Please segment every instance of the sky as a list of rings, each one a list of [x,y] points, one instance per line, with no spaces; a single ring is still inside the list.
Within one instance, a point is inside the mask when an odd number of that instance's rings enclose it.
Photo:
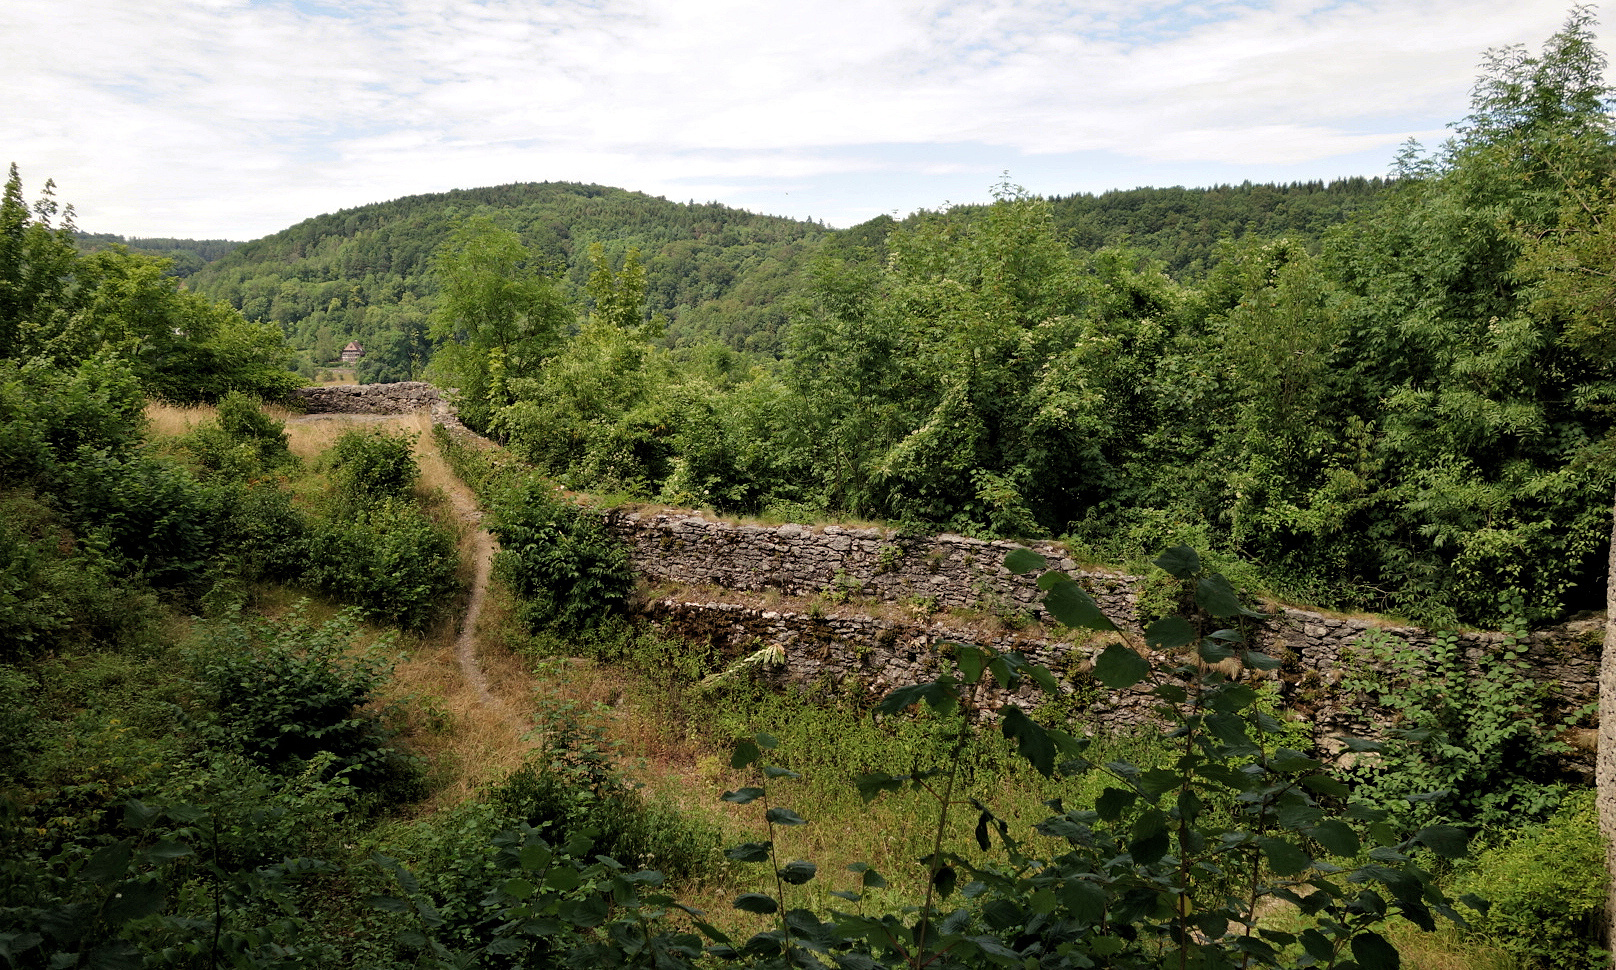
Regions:
[[[1384,175],[1408,138],[1434,147],[1465,114],[1485,50],[1519,44],[1534,52],[1566,21],[1568,0],[1210,0],[1194,3],[1147,0],[460,0],[12,0],[0,7],[0,162],[17,164],[29,200],[51,179],[83,230],[137,237],[256,239],[317,215],[409,195],[517,182],[580,181],[846,226],[878,216],[987,200],[1002,180],[1046,196],[1121,189]]]

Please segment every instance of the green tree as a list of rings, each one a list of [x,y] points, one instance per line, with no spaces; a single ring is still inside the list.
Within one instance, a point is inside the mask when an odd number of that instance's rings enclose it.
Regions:
[[[442,286],[430,334],[445,343],[438,366],[441,379],[458,389],[461,418],[474,427],[486,429],[497,410],[511,401],[505,381],[537,374],[546,356],[553,352],[573,313],[550,277],[544,274],[515,232],[497,227],[488,216],[475,216],[462,222],[435,259]]]

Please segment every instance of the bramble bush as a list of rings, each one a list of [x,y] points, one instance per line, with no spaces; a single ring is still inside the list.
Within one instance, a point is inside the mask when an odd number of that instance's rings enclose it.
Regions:
[[[324,458],[333,474],[336,499],[334,514],[340,515],[389,498],[404,498],[419,477],[419,469],[413,454],[414,436],[380,432],[350,431],[340,436]]]
[[[494,565],[496,572],[522,600],[519,617],[532,630],[549,624],[565,632],[577,632],[592,627],[604,619],[621,613],[635,581],[625,548],[606,532],[599,512],[563,502],[554,496],[553,487],[532,477],[499,495],[487,527],[501,543]]]
[[[214,734],[255,763],[281,772],[300,772],[319,756],[325,756],[332,775],[345,774],[358,790],[398,795],[413,790],[419,772],[410,755],[391,744],[391,736],[375,715],[363,711],[392,668],[382,652],[390,641],[384,640],[356,656],[350,655],[359,638],[358,618],[351,612],[319,625],[305,618],[300,609],[284,621],[254,629],[230,625],[200,658],[198,676],[217,696]]]
[[[337,598],[358,605],[367,615],[413,630],[421,630],[436,618],[457,589],[458,557],[455,536],[405,499],[388,497],[367,504],[347,518],[312,521],[302,547],[306,553],[302,580]]]

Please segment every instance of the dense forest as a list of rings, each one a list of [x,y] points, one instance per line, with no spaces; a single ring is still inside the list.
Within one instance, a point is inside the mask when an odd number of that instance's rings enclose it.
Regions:
[[[786,324],[786,294],[815,241],[829,231],[813,223],[756,215],[716,204],[676,203],[618,189],[571,183],[534,183],[416,196],[321,216],[239,248],[191,277],[189,285],[213,298],[228,301],[250,319],[281,324],[294,348],[314,364],[329,363],[348,340],[359,339],[368,349],[367,377],[376,380],[408,379],[429,360],[434,346],[427,333],[440,284],[433,258],[460,220],[482,214],[523,238],[533,267],[557,276],[570,296],[581,297],[589,265],[585,255],[595,243],[620,260],[631,248],[639,252],[648,270],[647,298],[653,310],[666,316],[672,344],[717,341],[763,353],[774,353]]]
[[[432,260],[459,220],[481,212],[519,235],[533,265],[561,278],[566,294],[588,307],[589,246],[599,242],[615,260],[635,249],[647,273],[646,310],[667,320],[660,346],[679,347],[715,344],[766,359],[782,355],[791,308],[804,283],[811,255],[832,239],[881,252],[886,234],[899,223],[885,215],[848,231],[743,212],[715,204],[679,203],[595,185],[545,182],[417,196],[321,216],[245,246],[181,240],[128,240],[131,249],[175,258],[175,270],[202,294],[228,301],[251,319],[281,324],[310,376],[350,340],[358,338],[370,353],[361,377],[378,382],[417,376],[437,346],[427,331],[441,281]],[[1199,275],[1211,263],[1219,240],[1286,233],[1310,245],[1385,186],[1381,179],[1355,179],[1326,184],[1224,186],[1210,189],[1145,189],[1051,200],[1058,227],[1074,249],[1089,250],[1126,241],[1163,260],[1173,275]],[[85,245],[117,243],[112,237],[83,236]],[[981,207],[961,206],[955,213],[968,219]]]
[[[222,258],[242,243],[225,240],[194,240],[190,239],[126,237],[112,234],[75,231],[75,241],[82,251],[93,251],[115,247],[121,247],[138,254],[153,257],[167,261],[166,273],[181,278],[189,277],[209,263]]]
[[[1430,964],[1578,970],[1609,965],[1594,928],[1607,889],[1590,800],[1516,655],[1527,628],[1600,603],[1610,522],[1615,361],[1616,133],[1590,13],[1579,7],[1540,51],[1493,51],[1451,141],[1406,149],[1391,179],[1036,199],[1006,181],[992,202],[841,230],[585,185],[525,185],[424,196],[320,217],[241,247],[83,237],[47,188],[31,206],[14,167],[0,199],[0,957],[8,967],[601,967],[1073,968],[1396,967],[1433,937],[1457,943]],[[1119,631],[1078,583],[1023,548],[1003,564],[1038,577],[1051,635],[1093,651],[1075,675],[982,647],[951,647],[932,682],[899,685],[883,698],[778,691],[698,644],[667,641],[627,618],[636,578],[580,491],[807,522],[854,516],[1002,538],[1057,537],[1074,556],[1149,572],[1143,634]],[[1443,673],[1384,637],[1385,671],[1343,671],[1385,732],[1326,753],[1302,741],[1263,676],[1285,663],[1245,642],[1257,595],[1503,629],[1498,654]],[[352,336],[373,346],[369,377],[431,377],[500,448],[398,426],[322,431],[271,406]],[[480,663],[502,660],[517,692],[497,702],[452,679],[469,521],[448,493],[472,487],[501,546]],[[1111,689],[1147,692],[1165,727],[1120,737],[1093,732],[1086,708]],[[872,817],[871,857],[835,871],[806,858],[804,829],[838,843]],[[613,748],[625,725],[678,772],[659,797],[656,772]],[[987,681],[1039,691],[1038,704],[987,710],[976,699]],[[519,705],[517,738],[495,752],[505,704]],[[191,252],[201,267],[135,250]]]

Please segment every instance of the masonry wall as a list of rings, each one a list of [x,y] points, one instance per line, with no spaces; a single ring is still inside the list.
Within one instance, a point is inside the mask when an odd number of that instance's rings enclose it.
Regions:
[[[950,535],[911,535],[890,530],[790,525],[772,527],[720,522],[687,511],[618,511],[608,514],[608,528],[629,546],[636,569],[649,580],[708,587],[711,597],[688,594],[646,604],[644,615],[670,633],[714,644],[734,656],[771,644],[784,649],[775,676],[803,685],[832,683],[877,695],[892,687],[934,677],[949,642],[972,642],[1021,651],[1060,674],[1063,684],[1098,722],[1136,723],[1150,716],[1144,698],[1097,690],[1087,673],[1092,654],[1111,640],[1079,633],[1077,641],[1033,639],[1012,633],[984,635],[951,623],[879,619],[873,604],[906,606],[919,616],[941,608],[973,610],[982,618],[1037,618],[1041,613],[1034,577],[1011,575],[1001,564],[1014,543],[985,541]],[[1261,650],[1284,661],[1275,684],[1284,703],[1312,723],[1320,739],[1337,734],[1372,734],[1389,723],[1389,711],[1362,722],[1347,711],[1341,679],[1367,662],[1369,636],[1394,636],[1428,651],[1437,635],[1422,629],[1290,608],[1274,608],[1255,637]],[[1597,700],[1602,621],[1592,618],[1531,634],[1527,644],[1528,673],[1546,688],[1559,714],[1570,714]],[[1139,577],[1079,569],[1056,545],[1031,546],[1086,588],[1114,623],[1137,634]],[[724,590],[818,596],[823,603],[810,612],[767,609],[726,601]],[[1458,633],[1457,647],[1472,665],[1501,650],[1506,637],[1494,632]],[[1025,692],[1016,703],[1038,704],[1043,700]],[[987,699],[996,704],[1012,699],[1000,693]]]

